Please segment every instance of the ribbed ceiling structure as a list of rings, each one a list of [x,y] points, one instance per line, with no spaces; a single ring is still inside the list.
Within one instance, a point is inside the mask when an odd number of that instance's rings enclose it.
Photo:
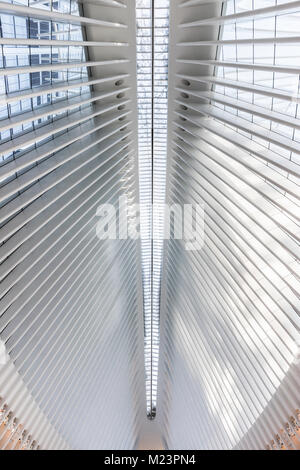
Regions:
[[[173,240],[169,242],[164,264],[161,344],[164,349],[161,365],[161,409],[163,433],[167,448],[244,449],[259,449],[273,431],[283,427],[283,420],[298,406],[299,394],[299,287],[298,283],[299,267],[297,260],[299,252],[299,130],[299,86],[300,58],[297,44],[300,18],[300,2],[228,0],[225,4],[199,1],[171,2],[171,42],[173,46],[170,62],[169,96],[170,110],[168,192],[169,204],[203,203],[205,210],[205,236],[202,250],[187,252],[182,241]]]
[[[0,2],[1,55],[0,142],[0,449],[300,449],[299,375],[299,252],[300,58],[299,49],[300,1],[274,0],[79,0],[9,0]],[[192,229],[185,229],[182,241],[175,236],[175,224],[171,224],[171,239],[164,241],[165,201],[170,205],[201,207],[204,211],[202,244],[187,250],[187,241],[192,239]],[[120,233],[124,197],[128,206],[128,234],[136,233],[135,211],[139,201],[141,240]],[[108,213],[101,226],[102,203],[118,209]],[[105,239],[99,237],[100,229],[106,231]]]
[[[139,245],[131,240],[98,240],[96,230],[98,221],[97,210],[101,203],[117,204],[119,196],[127,195],[132,204],[138,200],[137,154],[136,150],[135,33],[132,28],[135,12],[134,5],[111,1],[78,4],[74,1],[60,0],[56,2],[18,2],[0,3],[3,50],[1,128],[1,205],[1,308],[0,329],[8,360],[0,373],[2,404],[7,406],[3,419],[11,412],[10,422],[16,417],[42,449],[65,448],[132,448],[137,445],[144,408],[144,385],[141,269]]]

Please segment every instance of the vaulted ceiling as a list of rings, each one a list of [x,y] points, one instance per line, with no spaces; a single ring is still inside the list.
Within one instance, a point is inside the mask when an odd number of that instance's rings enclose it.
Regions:
[[[299,51],[300,1],[262,0],[80,0],[21,0],[0,2],[2,65],[0,72],[1,100],[0,233],[0,444],[2,448],[83,449],[232,449],[297,448],[300,442],[299,389],[299,189],[300,122],[299,97],[300,56]],[[170,206],[201,206],[204,215],[201,247],[187,249],[190,232],[176,240],[173,226],[170,240],[165,240],[165,201]],[[140,223],[141,238],[98,239],[97,232],[101,204],[117,207],[117,223],[121,220],[120,198],[126,197],[128,205],[128,231],[133,234],[135,204],[141,202]],[[107,226],[114,226],[110,215]]]

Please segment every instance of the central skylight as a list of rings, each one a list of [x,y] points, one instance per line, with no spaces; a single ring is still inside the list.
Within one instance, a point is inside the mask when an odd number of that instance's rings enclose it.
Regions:
[[[141,222],[141,236],[144,307],[144,337],[145,361],[147,414],[150,419],[154,419],[156,414],[159,351],[160,303],[160,292],[163,246],[164,221],[163,214],[166,186],[167,134],[168,88],[168,55],[169,33],[169,0],[137,0],[136,5],[137,27],[137,64],[139,127],[139,155]]]

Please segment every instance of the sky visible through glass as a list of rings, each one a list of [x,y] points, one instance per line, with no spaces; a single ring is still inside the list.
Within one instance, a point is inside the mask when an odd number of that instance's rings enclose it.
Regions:
[[[136,6],[137,24],[137,77],[138,83],[139,141],[140,195],[140,201],[142,208],[141,215],[143,292],[144,298],[144,338],[147,411],[149,418],[154,418],[156,413],[158,369],[159,355],[160,293],[163,247],[164,220],[162,210],[165,200],[166,180],[168,91],[168,56],[169,34],[169,0],[137,0]]]

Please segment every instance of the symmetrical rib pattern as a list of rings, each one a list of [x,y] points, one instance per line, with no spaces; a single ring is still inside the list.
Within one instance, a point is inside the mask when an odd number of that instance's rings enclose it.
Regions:
[[[300,152],[299,75],[298,26],[300,15],[300,2],[228,0],[222,7],[220,2],[172,1],[170,42],[176,44],[170,59],[170,160],[168,172],[168,198],[170,204],[205,204],[205,237],[203,250],[187,253],[184,242],[171,240],[168,244],[163,281],[162,320],[160,400],[158,405],[166,446],[170,448],[215,449],[263,449],[299,406],[299,263],[299,156]]]
[[[109,203],[118,207],[118,197],[127,194],[130,205],[138,199],[136,136],[136,118],[134,7],[131,1],[121,2],[109,0],[80,4],[72,0],[0,3],[2,39],[1,99],[0,236],[1,281],[0,336],[8,360],[0,366],[1,419],[6,423],[16,417],[32,438],[27,446],[39,445],[41,449],[70,448],[96,449],[105,448],[134,448],[139,432],[140,414],[144,412],[143,337],[141,311],[142,292],[139,243],[131,240],[115,241],[99,240],[95,232],[99,219],[95,215],[100,204]]]
[[[295,449],[299,447],[299,245],[300,83],[299,33],[300,1],[290,0],[88,0],[12,0],[0,2],[0,154],[0,449],[133,449],[143,445],[160,445],[160,432],[166,449]],[[187,251],[186,239],[192,235],[185,226],[185,239],[163,242],[165,193],[170,205],[201,205],[205,210],[205,234],[203,248]],[[122,218],[119,197],[127,195],[129,234],[135,233],[134,204],[142,202],[141,220],[142,241],[119,236],[120,240],[99,239],[100,204],[111,204],[117,209],[115,222],[111,213],[106,220],[107,237]]]

